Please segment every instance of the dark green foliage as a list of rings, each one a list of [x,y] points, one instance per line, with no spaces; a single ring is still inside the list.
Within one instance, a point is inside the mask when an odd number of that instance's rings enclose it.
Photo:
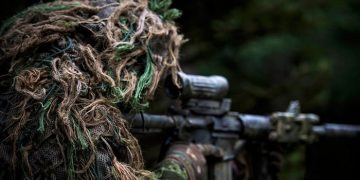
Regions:
[[[172,0],[149,0],[149,8],[158,14],[165,20],[171,21],[181,16],[182,12],[177,9],[173,8],[170,8],[171,4],[172,4]]]
[[[355,97],[359,100],[360,85],[355,85],[351,83],[360,80],[358,57],[359,57],[360,23],[360,16],[356,7],[360,6],[358,1],[286,1],[282,0],[270,1],[257,0],[253,1],[230,2],[226,4],[213,1],[203,1],[191,4],[179,3],[174,5],[184,11],[184,16],[177,23],[182,24],[184,33],[190,40],[183,49],[183,66],[190,67],[194,73],[209,74],[222,74],[229,78],[231,86],[231,96],[234,100],[234,109],[244,112],[264,113],[285,108],[290,99],[299,99],[306,111],[312,110],[325,115],[330,103],[334,101],[348,101]]]

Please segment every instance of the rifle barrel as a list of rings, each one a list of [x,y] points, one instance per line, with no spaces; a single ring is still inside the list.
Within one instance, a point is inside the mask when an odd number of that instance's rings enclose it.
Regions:
[[[313,127],[313,132],[320,137],[333,138],[339,137],[352,138],[359,138],[360,136],[360,125],[352,125],[338,124],[326,123],[328,124],[317,125]]]
[[[239,114],[239,131],[239,138],[249,139],[268,140],[270,133],[273,129],[272,125],[268,116],[253,115],[245,114]],[[137,129],[141,128],[146,129],[170,129],[178,127],[182,124],[185,119],[180,116],[157,115],[147,114],[142,114],[138,113],[138,114],[127,115],[126,118],[132,128]],[[319,137],[334,138],[360,138],[360,125],[353,125],[337,124],[327,123],[325,124],[312,126],[312,132]],[[201,125],[195,125],[198,127],[207,127],[207,124]]]

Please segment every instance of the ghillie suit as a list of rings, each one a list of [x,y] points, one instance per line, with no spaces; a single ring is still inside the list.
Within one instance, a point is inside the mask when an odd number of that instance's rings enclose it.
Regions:
[[[143,170],[143,159],[138,142],[130,133],[122,114],[127,110],[140,110],[147,106],[147,100],[151,99],[162,76],[166,73],[172,73],[174,82],[178,82],[175,75],[179,68],[177,60],[179,48],[182,42],[182,36],[177,34],[177,29],[170,19],[178,15],[178,11],[169,8],[171,1],[122,0],[119,2],[106,0],[90,2],[68,2],[62,1],[34,6],[18,14],[4,23],[1,29],[0,49],[1,81],[1,108],[2,112],[0,124],[1,135],[0,154],[0,178],[33,179],[55,178],[60,179],[132,179],[152,177],[152,173]]]

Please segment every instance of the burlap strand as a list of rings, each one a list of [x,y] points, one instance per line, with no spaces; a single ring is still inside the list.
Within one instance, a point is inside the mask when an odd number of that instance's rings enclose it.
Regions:
[[[164,16],[156,14],[148,7],[149,2],[142,0],[132,0],[108,1],[61,1],[33,6],[10,19],[1,27],[0,56],[2,96],[1,106],[2,110],[0,156],[2,177],[23,178],[91,179],[104,178],[136,179],[140,177],[152,177],[150,172],[143,170],[143,159],[138,142],[129,131],[122,114],[125,109],[140,110],[147,106],[147,100],[151,99],[158,84],[164,73],[176,73],[179,69],[177,59],[182,39],[173,22],[164,20]],[[177,82],[176,75],[173,80]]]

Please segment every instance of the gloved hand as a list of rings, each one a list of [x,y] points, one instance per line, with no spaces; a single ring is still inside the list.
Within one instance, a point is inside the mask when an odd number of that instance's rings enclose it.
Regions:
[[[207,144],[173,144],[169,149],[167,153],[164,161],[171,161],[177,163],[181,167],[185,169],[188,179],[193,180],[197,180],[206,179],[207,173],[207,165],[206,161],[205,156],[213,156],[219,158],[223,158],[223,150],[220,148],[213,145]]]

